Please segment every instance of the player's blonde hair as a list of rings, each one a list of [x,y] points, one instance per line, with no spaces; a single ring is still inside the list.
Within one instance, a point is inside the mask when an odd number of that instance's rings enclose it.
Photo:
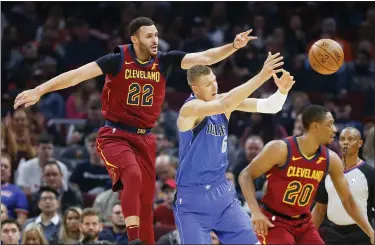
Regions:
[[[209,66],[201,65],[196,65],[187,70],[187,77],[188,83],[190,86],[193,85],[195,78],[206,75],[209,75],[211,72],[211,68],[207,67]]]

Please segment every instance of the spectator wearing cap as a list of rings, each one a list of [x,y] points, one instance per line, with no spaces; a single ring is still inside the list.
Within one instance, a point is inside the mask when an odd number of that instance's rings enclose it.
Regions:
[[[175,224],[173,212],[172,208],[174,197],[174,195],[176,191],[176,183],[174,179],[167,179],[163,185],[161,189],[163,194],[165,197],[164,202],[157,207],[156,208],[154,212],[154,222],[156,225],[160,225],[169,226],[173,228],[175,228]]]
[[[154,226],[155,234],[155,240],[157,240],[163,235],[176,229],[173,211],[172,207],[175,193],[176,191],[176,183],[174,179],[167,179],[162,186],[161,189],[164,202],[156,207],[154,211],[154,220],[155,228]]]
[[[17,186],[10,183],[11,172],[12,170],[9,154],[3,153],[1,155],[1,203],[5,205],[8,213],[8,217],[15,219],[22,225],[25,221],[27,217],[28,211],[28,202],[25,193]]]
[[[43,229],[44,234],[47,240],[49,241],[56,238],[61,225],[61,220],[60,216],[58,212],[59,206],[59,196],[57,191],[49,187],[42,187],[39,191],[39,195],[38,206],[41,211],[40,215],[36,217],[31,218],[27,220],[24,227],[26,228],[30,224],[39,224]]]
[[[17,185],[21,187],[24,192],[28,196],[38,191],[42,184],[43,168],[52,157],[54,146],[52,142],[52,138],[46,134],[41,134],[39,137],[37,147],[37,157],[25,162],[21,163],[18,169]],[[68,187],[69,174],[68,170],[65,164],[59,161],[56,161],[60,167],[63,175],[63,185]]]
[[[71,185],[65,186],[63,184],[63,174],[59,165],[55,160],[51,160],[45,165],[43,169],[43,181],[44,185],[55,190],[59,195],[60,209],[60,213],[64,213],[68,208],[73,206],[78,207],[83,207],[83,201],[81,192],[77,188],[73,188]],[[36,193],[32,196],[31,201],[30,215],[33,216],[40,212],[37,203],[38,198],[38,194]]]
[[[113,205],[113,206],[111,210],[111,218],[112,226],[113,227],[102,230],[99,234],[99,240],[106,240],[111,242],[115,242],[117,244],[128,244],[128,238],[126,230],[125,219],[122,211],[121,204],[118,202]]]

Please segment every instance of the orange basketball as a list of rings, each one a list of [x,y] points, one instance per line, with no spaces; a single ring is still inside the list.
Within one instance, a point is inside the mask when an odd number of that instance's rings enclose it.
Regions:
[[[313,44],[310,49],[308,54],[309,62],[312,68],[317,72],[321,74],[326,75],[332,74],[339,70],[342,65],[344,61],[344,54],[343,50],[339,44],[335,41],[330,39],[320,39]]]

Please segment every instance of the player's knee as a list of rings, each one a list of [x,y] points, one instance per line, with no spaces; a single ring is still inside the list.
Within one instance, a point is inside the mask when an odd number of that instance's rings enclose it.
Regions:
[[[142,176],[140,168],[137,166],[131,166],[126,169],[126,170],[121,172],[121,179],[125,187],[126,186],[132,186],[136,188],[136,187],[140,187],[142,183]]]

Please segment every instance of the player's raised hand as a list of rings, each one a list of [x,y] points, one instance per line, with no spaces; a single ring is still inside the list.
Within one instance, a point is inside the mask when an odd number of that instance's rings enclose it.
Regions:
[[[280,53],[273,54],[273,56],[269,51],[268,55],[267,60],[266,60],[260,73],[258,74],[260,75],[262,80],[266,81],[272,77],[275,74],[282,71],[282,69],[276,69],[279,68],[284,64],[282,55],[281,57],[280,54]]]
[[[236,49],[239,49],[245,47],[249,41],[257,39],[257,37],[255,36],[249,36],[250,33],[251,35],[252,29],[248,30],[248,31],[237,34],[235,38],[233,43],[233,47]]]
[[[275,83],[277,86],[280,92],[284,94],[287,94],[292,87],[295,82],[294,79],[294,77],[290,75],[290,73],[283,69],[282,70],[282,75],[279,79],[277,75],[278,74],[273,74],[273,76]]]
[[[14,109],[16,109],[21,106],[24,105],[25,108],[30,106],[33,105],[38,102],[41,96],[41,95],[38,90],[34,88],[35,89],[27,90],[25,91],[17,95],[17,96],[14,103]]]
[[[252,213],[251,217],[253,226],[253,230],[256,234],[266,236],[268,233],[268,228],[270,227],[274,227],[274,226],[265,215],[261,212],[254,212],[256,213]]]

